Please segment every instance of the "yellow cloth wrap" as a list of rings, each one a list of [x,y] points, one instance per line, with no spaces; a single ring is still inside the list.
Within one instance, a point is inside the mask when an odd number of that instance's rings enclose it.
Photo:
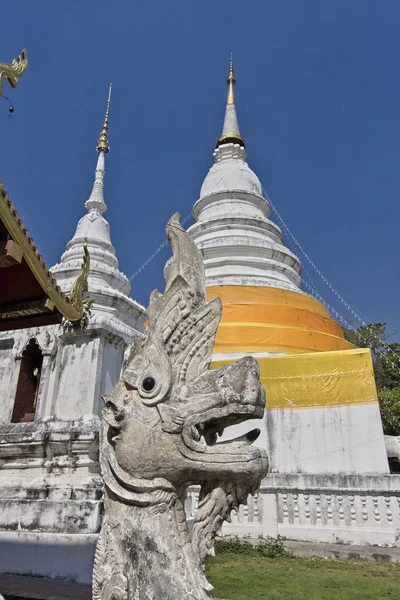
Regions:
[[[257,286],[221,285],[223,286],[211,286],[207,288],[207,295],[209,300],[219,296],[224,304],[242,304],[249,305],[260,304],[285,305],[308,310],[329,318],[329,314],[326,308],[316,299],[306,295],[283,289],[269,287]]]
[[[223,303],[223,315],[216,339],[215,352],[221,353],[238,352],[278,352],[291,354],[352,349],[354,346],[345,340],[340,326],[330,318],[326,308],[314,298],[291,291],[274,288],[251,286],[215,286],[207,288],[208,300],[219,296]]]
[[[257,359],[260,365],[260,379],[266,391],[266,409],[288,409],[347,405],[354,404],[377,403],[377,395],[370,350],[366,348],[333,352],[315,353],[291,356],[281,356],[261,358]],[[212,363],[211,368],[216,368],[233,361],[217,361]]]

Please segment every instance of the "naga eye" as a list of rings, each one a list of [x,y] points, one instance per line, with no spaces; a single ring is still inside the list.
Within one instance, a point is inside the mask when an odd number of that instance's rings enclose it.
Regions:
[[[154,378],[150,376],[146,377],[145,377],[142,383],[142,389],[147,392],[149,392],[153,390],[155,386],[156,382]]]

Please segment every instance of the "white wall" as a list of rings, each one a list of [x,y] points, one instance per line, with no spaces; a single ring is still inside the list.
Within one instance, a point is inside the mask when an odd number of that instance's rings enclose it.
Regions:
[[[224,440],[236,437],[256,428],[260,428],[260,435],[254,444],[267,449],[270,459],[270,471],[282,473],[305,473],[322,474],[327,473],[340,474],[389,473],[387,457],[378,403],[364,403],[338,406],[288,409],[267,409],[263,420],[252,420],[227,429],[224,434]]]
[[[18,375],[20,362],[18,361],[16,365],[12,352],[14,341],[12,337],[4,337],[2,341],[0,338],[0,422],[10,422],[13,408],[13,400],[14,396],[11,395],[13,390],[15,396],[15,388]]]

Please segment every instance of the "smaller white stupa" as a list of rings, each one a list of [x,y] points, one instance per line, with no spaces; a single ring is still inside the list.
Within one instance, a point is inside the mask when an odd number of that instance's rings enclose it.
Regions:
[[[130,284],[126,276],[118,268],[118,262],[115,249],[111,242],[109,222],[103,216],[107,208],[104,197],[105,157],[109,151],[108,138],[108,125],[111,90],[111,84],[109,94],[104,125],[97,145],[98,157],[95,173],[95,179],[92,191],[85,205],[87,212],[79,221],[74,236],[68,243],[59,263],[54,266],[51,270],[62,290],[68,293],[81,270],[84,243],[88,247],[90,258],[90,268],[88,282],[88,296],[94,301],[93,312],[98,321],[101,316],[114,328],[130,337],[136,329],[142,330],[145,318],[144,308],[135,301],[129,297],[130,289]]]

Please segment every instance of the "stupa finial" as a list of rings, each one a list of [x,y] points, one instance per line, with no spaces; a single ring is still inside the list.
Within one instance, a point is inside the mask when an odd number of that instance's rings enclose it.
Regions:
[[[233,57],[231,52],[229,71],[227,79],[228,91],[225,116],[222,134],[217,141],[216,147],[218,147],[224,144],[231,143],[238,144],[243,147],[245,146],[244,140],[240,134],[237,117],[236,110],[234,92],[234,87],[236,82],[233,65]]]
[[[236,83],[235,74],[234,76],[233,59],[233,55],[231,52],[229,72],[227,80],[228,88],[227,105],[234,104],[235,104],[234,91],[234,87]]]
[[[89,212],[94,210],[101,214],[105,212],[107,207],[104,200],[104,186],[105,164],[105,155],[109,152],[108,137],[108,123],[112,84],[110,84],[104,124],[96,148],[99,154],[95,172],[95,179],[91,195],[84,205]]]
[[[97,147],[96,148],[98,152],[108,153],[109,149],[108,140],[108,123],[109,111],[111,95],[112,87],[112,82],[109,86],[109,91],[107,104],[105,118],[103,127],[99,138]]]

